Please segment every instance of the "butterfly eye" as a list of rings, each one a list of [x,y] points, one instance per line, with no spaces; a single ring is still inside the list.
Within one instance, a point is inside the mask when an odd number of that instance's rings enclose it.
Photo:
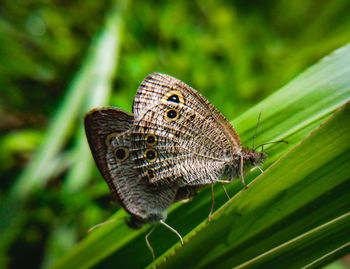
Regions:
[[[184,104],[184,99],[182,93],[179,91],[173,90],[175,91],[171,91],[165,94],[164,98],[167,102],[171,102],[179,104]]]
[[[147,145],[152,146],[156,145],[157,143],[157,138],[156,136],[152,134],[148,134],[145,139]]]
[[[144,155],[145,159],[149,161],[149,162],[153,162],[157,159],[158,155],[157,151],[156,150],[151,148],[152,149],[148,149],[146,150]]]
[[[170,122],[175,120],[179,118],[179,113],[174,109],[170,109],[168,110],[167,110],[165,115],[165,119]]]
[[[147,176],[149,180],[154,180],[155,178],[155,172],[153,168],[148,168],[146,172],[146,176]]]
[[[114,151],[114,155],[115,157],[118,162],[122,162],[126,160],[129,156],[129,150],[125,147],[119,147]]]

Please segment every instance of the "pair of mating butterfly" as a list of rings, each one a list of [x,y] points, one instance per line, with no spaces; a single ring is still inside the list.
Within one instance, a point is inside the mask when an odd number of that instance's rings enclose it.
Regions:
[[[178,234],[182,242],[181,236],[173,229],[164,222],[168,207],[177,201],[191,198],[197,190],[204,186],[218,182],[224,182],[220,178],[225,175],[230,181],[240,176],[245,187],[243,169],[249,165],[257,166],[265,157],[264,152],[258,153],[253,149],[243,148],[238,135],[232,126],[220,112],[204,97],[195,90],[179,80],[168,75],[157,73],[153,73],[144,79],[139,88],[133,103],[133,115],[115,108],[94,109],[85,116],[85,128],[88,141],[95,161],[101,173],[107,182],[114,196],[131,216],[129,223],[131,227],[138,228],[147,223],[151,222],[163,224]],[[152,249],[149,244],[146,236],[146,241],[152,253]]]

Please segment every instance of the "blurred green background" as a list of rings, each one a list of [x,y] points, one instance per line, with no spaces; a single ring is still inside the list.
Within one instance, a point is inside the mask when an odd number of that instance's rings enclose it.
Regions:
[[[38,146],[42,143],[48,128],[72,88],[77,74],[84,62],[88,64],[87,56],[104,30],[106,19],[113,8],[118,9],[121,28],[117,38],[121,48],[112,56],[118,66],[112,75],[113,80],[112,91],[105,104],[117,106],[129,111],[138,86],[146,75],[155,71],[167,73],[182,80],[203,93],[230,121],[272,93],[321,58],[350,40],[350,1],[342,1],[184,1],[57,1],[31,0],[23,1],[3,0],[0,4],[0,197],[2,211],[0,215],[0,264],[9,268],[45,268],[83,238],[90,227],[107,219],[119,206],[112,201],[107,186],[92,163],[80,171],[86,179],[78,191],[70,190],[69,173],[76,160],[73,156],[78,143],[86,141],[80,135],[83,113],[88,111],[88,106],[75,115],[74,122],[65,135],[63,147],[55,157],[59,167],[50,172],[43,184],[30,189],[23,197],[15,196],[18,181]],[[76,107],[64,107],[67,111]]]

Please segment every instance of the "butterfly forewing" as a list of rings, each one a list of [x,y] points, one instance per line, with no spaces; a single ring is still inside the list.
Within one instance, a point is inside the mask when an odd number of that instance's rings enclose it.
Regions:
[[[163,74],[155,73],[148,76],[142,83],[135,98],[133,108],[135,116],[132,138],[132,156],[137,170],[145,182],[153,184],[177,184],[192,185],[213,183],[221,175],[226,158],[233,155],[241,150],[241,144],[237,133],[220,112],[201,95],[193,89],[176,78]],[[154,135],[157,143],[148,143],[147,139],[149,135]],[[155,171],[156,177],[149,178],[147,171]]]

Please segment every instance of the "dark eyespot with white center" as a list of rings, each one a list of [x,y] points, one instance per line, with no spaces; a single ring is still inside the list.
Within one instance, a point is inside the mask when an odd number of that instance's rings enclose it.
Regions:
[[[119,147],[115,149],[114,154],[115,157],[118,162],[122,162],[126,160],[129,156],[129,150],[125,147]]]
[[[167,102],[171,102],[177,104],[184,104],[184,99],[183,95],[180,91],[176,90],[172,90],[174,91],[167,92],[164,97],[163,99],[167,101]]]
[[[152,146],[156,145],[157,143],[157,137],[153,134],[148,134],[145,139],[147,145]]]
[[[149,180],[152,181],[156,178],[155,176],[155,172],[153,168],[148,168],[146,171],[146,175]]]
[[[179,113],[174,109],[170,109],[166,111],[165,114],[165,119],[170,122],[177,120],[179,117]]]
[[[155,149],[151,148],[150,149],[146,149],[145,154],[144,152],[144,157],[147,161],[152,162],[153,162],[157,159],[158,155],[157,151]]]
[[[180,101],[178,95],[174,94],[172,95],[169,97],[168,97],[167,101],[173,102],[176,103],[180,103]]]

